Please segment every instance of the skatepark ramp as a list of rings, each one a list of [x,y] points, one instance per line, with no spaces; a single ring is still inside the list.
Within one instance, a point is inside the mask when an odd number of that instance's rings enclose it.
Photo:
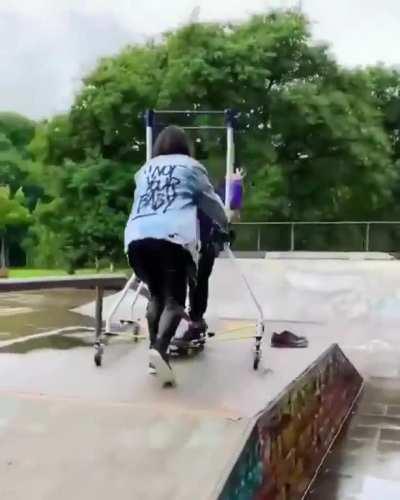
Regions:
[[[258,371],[252,369],[252,350],[254,346],[254,314],[227,261],[218,262],[213,276],[209,313],[216,318],[216,335],[197,357],[173,361],[178,383],[174,389],[161,389],[157,379],[147,374],[148,348],[146,339],[134,343],[127,333],[110,339],[101,369],[94,367],[92,355],[93,334],[87,332],[63,333],[64,343],[56,342],[58,335],[0,346],[0,498],[16,500],[118,499],[181,500],[302,499],[362,389],[363,379],[346,355],[354,354],[350,340],[358,345],[369,342],[378,330],[374,325],[374,318],[382,324],[389,291],[397,270],[392,262],[376,264],[352,262],[286,262],[260,260],[241,263],[263,305],[268,324],[268,335],[275,329],[289,328],[310,338],[308,349],[272,349],[266,339],[262,361]],[[90,305],[80,311],[88,314],[96,308]],[[115,298],[105,298],[105,310]]]
[[[30,352],[19,343],[16,353],[10,345],[1,351],[0,378],[0,450],[0,498],[42,500],[75,498],[89,500],[142,498],[151,500],[190,499],[263,499],[302,498],[358,395],[363,381],[336,344],[326,347],[320,345],[297,351],[267,349],[264,355],[264,367],[255,373],[250,366],[252,341],[243,332],[236,338],[232,335],[223,340],[209,342],[206,352],[194,358],[174,362],[179,384],[175,389],[161,389],[156,379],[146,373],[146,346],[143,341],[136,344],[117,339],[110,343],[103,368],[97,370],[91,359],[91,343],[66,350],[53,350],[50,336],[48,347],[35,349],[31,339]]]

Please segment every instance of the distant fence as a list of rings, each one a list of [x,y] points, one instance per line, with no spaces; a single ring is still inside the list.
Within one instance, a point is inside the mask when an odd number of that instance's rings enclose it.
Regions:
[[[311,222],[298,221],[294,222],[242,222],[234,224],[236,235],[235,249],[241,251],[309,251],[396,252],[400,251],[400,221],[341,221],[325,222],[319,221]]]

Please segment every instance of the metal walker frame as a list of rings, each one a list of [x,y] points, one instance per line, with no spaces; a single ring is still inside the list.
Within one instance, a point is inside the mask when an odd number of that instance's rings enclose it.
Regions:
[[[192,130],[225,129],[227,150],[226,159],[225,194],[225,208],[229,221],[232,217],[232,211],[230,206],[231,192],[231,181],[234,171],[234,163],[235,147],[234,138],[235,118],[232,110],[217,111],[193,110],[156,110],[148,109],[145,114],[146,122],[146,162],[152,158],[153,140],[155,121],[156,115],[219,115],[225,117],[225,126],[182,126],[183,129]],[[120,321],[120,325],[128,325],[132,330],[134,340],[138,342],[140,330],[140,324],[134,320],[133,312],[140,295],[144,293],[145,285],[132,274],[119,296],[113,305],[106,319],[105,331],[97,334],[94,345],[95,351],[94,359],[96,366],[101,366],[106,342],[106,336],[120,334],[112,330],[112,322],[119,307],[132,287],[136,290],[132,302],[130,319]],[[256,328],[253,367],[257,371],[262,355],[262,343],[265,331],[265,320],[262,308],[253,291],[247,279],[228,244],[226,244],[225,249],[230,259],[235,265],[257,311],[258,316]]]

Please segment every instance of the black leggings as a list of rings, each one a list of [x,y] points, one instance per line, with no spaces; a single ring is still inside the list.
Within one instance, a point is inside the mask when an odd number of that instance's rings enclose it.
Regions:
[[[147,314],[150,342],[150,347],[154,347],[165,354],[184,313],[187,288],[190,271],[193,269],[193,262],[189,252],[179,245],[165,240],[147,238],[131,242],[128,248],[128,260],[137,277],[148,286],[151,297],[148,304]]]
[[[190,309],[189,313],[191,321],[200,321],[207,310],[209,287],[209,280],[214,264],[216,256],[216,251],[214,245],[211,243],[207,243],[202,245],[198,266],[197,278],[196,282],[191,283],[189,292],[190,304]]]

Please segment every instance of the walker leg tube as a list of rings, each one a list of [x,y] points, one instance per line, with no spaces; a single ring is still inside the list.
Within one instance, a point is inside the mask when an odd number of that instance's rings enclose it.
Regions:
[[[228,245],[226,248],[228,255],[232,261],[236,266],[243,281],[258,312],[258,319],[255,340],[254,354],[253,365],[254,370],[257,370],[262,356],[262,341],[264,337],[265,329],[265,322],[264,317],[263,310],[252,289],[245,275],[238,264],[234,255],[232,251]]]
[[[228,219],[231,220],[232,213],[230,204],[231,198],[231,182],[233,173],[234,165],[234,126],[232,112],[231,110],[227,110],[225,114],[226,125],[227,135],[227,145],[226,168],[225,191],[225,210],[227,214]]]
[[[148,161],[152,158],[153,140],[153,133],[154,115],[154,111],[150,109],[146,111],[146,161]]]
[[[124,299],[136,278],[137,277],[133,274],[126,284],[117,300],[114,304],[107,318],[106,323],[106,332],[110,332],[111,330],[111,322],[113,318],[116,311],[121,303]],[[139,284],[138,288],[140,291],[141,284]]]
[[[143,282],[140,281],[137,286],[134,297],[133,298],[131,306],[131,321],[134,321],[134,309],[138,299],[141,294],[142,289],[144,285]]]
[[[102,322],[103,300],[103,289],[101,286],[97,286],[96,289],[96,297],[95,312],[96,330],[95,332],[96,340],[99,340],[102,334]]]
[[[234,255],[232,251],[229,247],[226,247],[226,252],[227,250],[228,255],[237,268],[242,279],[257,310],[259,318],[259,321],[263,323],[264,321],[264,317],[263,310],[249,283],[246,276],[245,275],[238,264]]]
[[[95,350],[94,360],[95,364],[99,367],[102,363],[102,359],[104,351],[104,345],[102,339],[103,334],[102,327],[102,322],[103,300],[103,288],[97,285],[96,290],[95,318],[96,321],[95,338],[94,348]]]

